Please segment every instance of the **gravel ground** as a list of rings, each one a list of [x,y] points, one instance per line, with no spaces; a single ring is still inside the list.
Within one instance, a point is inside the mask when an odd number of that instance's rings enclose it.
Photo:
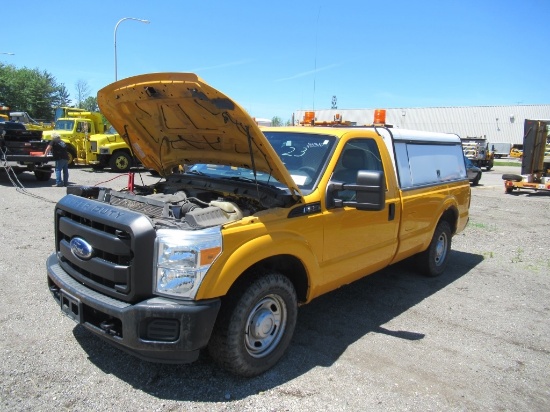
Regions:
[[[63,196],[65,189],[52,187],[53,182],[37,182],[30,173],[19,175],[27,191],[15,190],[5,173],[0,173],[0,215],[2,219],[0,265],[0,324],[2,328],[0,379],[0,410],[151,411],[189,410],[194,411],[366,411],[503,411],[547,411],[550,404],[550,302],[549,271],[550,194],[526,192],[505,196],[500,174],[519,171],[516,167],[498,167],[483,174],[480,185],[472,188],[471,221],[466,231],[454,238],[448,271],[436,279],[421,278],[401,263],[320,298],[299,309],[297,331],[287,354],[275,368],[254,379],[237,378],[217,368],[205,354],[193,365],[160,365],[141,361],[106,344],[62,315],[46,287],[45,259],[53,251],[53,214],[55,202]],[[71,169],[71,182],[125,188],[128,177],[108,172],[93,172],[87,168]],[[145,184],[158,180],[143,171]]]

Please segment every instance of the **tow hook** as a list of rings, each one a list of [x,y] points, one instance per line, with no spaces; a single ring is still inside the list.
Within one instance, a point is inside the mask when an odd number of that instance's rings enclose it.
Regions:
[[[105,332],[111,335],[112,336],[116,336],[117,334],[116,329],[115,331],[115,326],[113,322],[106,321],[102,321],[99,326]]]

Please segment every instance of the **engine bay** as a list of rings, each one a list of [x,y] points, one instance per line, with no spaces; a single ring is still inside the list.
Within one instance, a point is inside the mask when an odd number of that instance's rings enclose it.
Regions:
[[[292,204],[291,197],[283,192],[272,188],[253,186],[249,183],[221,181],[217,179],[209,179],[201,177],[181,175],[168,176],[166,180],[149,186],[135,186],[132,191],[128,189],[118,190],[102,187],[72,186],[67,188],[67,193],[96,200],[113,206],[138,212],[148,217],[156,228],[174,228],[192,230],[221,225],[236,221],[271,207],[283,207]]]

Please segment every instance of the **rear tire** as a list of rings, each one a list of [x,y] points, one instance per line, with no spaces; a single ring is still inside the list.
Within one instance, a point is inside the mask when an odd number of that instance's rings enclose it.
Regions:
[[[417,269],[422,274],[426,276],[433,277],[441,275],[444,271],[446,267],[450,253],[451,247],[452,234],[449,222],[443,220],[439,222],[434,232],[434,234],[429,246],[425,251],[418,254],[416,258]]]
[[[278,272],[272,272],[262,276],[251,283],[245,288],[240,288],[227,297],[221,308],[208,348],[211,357],[224,368],[233,373],[241,376],[250,377],[256,376],[268,370],[276,364],[284,354],[291,340],[295,327],[297,316],[297,298],[295,289],[288,278]]]
[[[34,173],[37,180],[40,181],[47,181],[51,178],[52,172],[36,171]]]
[[[478,185],[481,178],[481,171],[472,182],[473,187]]]

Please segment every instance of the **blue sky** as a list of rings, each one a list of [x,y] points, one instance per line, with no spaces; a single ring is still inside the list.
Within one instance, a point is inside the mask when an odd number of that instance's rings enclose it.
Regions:
[[[121,18],[130,17],[150,20],[150,25],[127,19],[119,25],[116,38],[118,79],[150,72],[194,72],[246,108],[252,116],[271,118],[276,115],[286,121],[295,110],[329,109],[334,95],[341,109],[526,104],[550,104],[550,0],[367,1],[220,1],[152,0],[75,2],[56,0],[31,0],[20,4],[9,17],[3,12],[1,53],[11,52],[15,55],[0,54],[0,63],[49,71],[75,97],[77,80],[86,80],[93,94],[114,80],[114,27]]]

